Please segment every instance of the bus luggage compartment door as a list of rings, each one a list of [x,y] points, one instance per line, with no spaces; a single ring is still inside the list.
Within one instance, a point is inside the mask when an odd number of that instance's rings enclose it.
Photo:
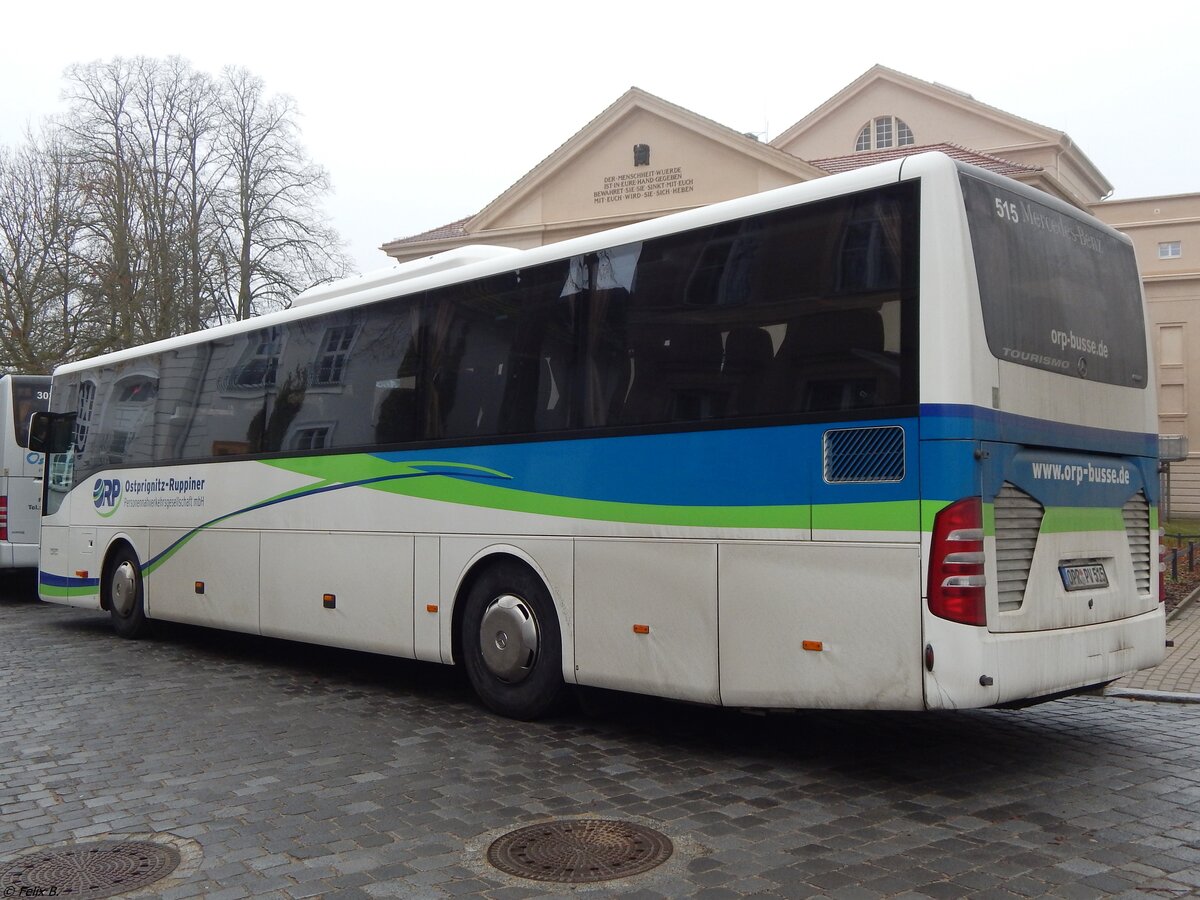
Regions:
[[[919,552],[916,546],[869,544],[724,544],[720,546],[719,606],[721,698],[725,705],[783,708],[838,708],[923,709],[921,660],[922,639]]]

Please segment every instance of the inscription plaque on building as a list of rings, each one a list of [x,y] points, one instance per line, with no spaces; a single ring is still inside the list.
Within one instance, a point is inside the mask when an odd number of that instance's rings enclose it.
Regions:
[[[593,201],[595,205],[687,194],[694,191],[694,178],[686,177],[681,166],[655,169],[640,168],[636,171],[613,175],[604,176],[602,185],[593,192]]]

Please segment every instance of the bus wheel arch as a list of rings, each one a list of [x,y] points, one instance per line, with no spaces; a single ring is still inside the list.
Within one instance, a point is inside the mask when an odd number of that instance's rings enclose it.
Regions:
[[[477,560],[464,575],[456,595],[452,624],[454,659],[461,663],[476,694],[493,711],[512,718],[528,720],[548,714],[560,706],[567,690],[562,671],[562,625],[559,612],[543,576],[527,561],[509,552],[496,552]]]
[[[140,562],[133,545],[124,539],[118,539],[109,547],[102,570],[100,588],[101,608],[109,611],[114,630],[121,637],[135,639],[146,635],[151,627],[145,612],[145,591]]]

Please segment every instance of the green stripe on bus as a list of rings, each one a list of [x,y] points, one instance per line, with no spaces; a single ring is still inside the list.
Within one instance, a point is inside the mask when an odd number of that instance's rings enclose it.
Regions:
[[[721,527],[805,529],[810,528],[811,506],[801,505],[736,507],[720,506],[680,506],[603,501],[532,493],[490,484],[481,484],[443,476],[431,476],[427,478],[379,482],[366,487],[417,498],[497,510],[557,517],[638,524]]]
[[[916,500],[886,501],[845,504],[821,504],[813,507],[813,527],[826,530],[916,532],[920,527],[921,518],[920,501]]]
[[[507,474],[483,467],[432,460],[400,464],[366,454],[319,458],[301,458],[271,461],[267,465],[317,479],[315,483],[269,498],[276,501],[354,482],[365,488],[428,500],[482,508],[565,518],[638,524],[702,527],[802,529],[897,532],[932,531],[935,517],[950,501],[918,500],[840,504],[762,506],[680,506],[595,500],[521,491],[495,482],[510,479]],[[1125,531],[1120,508],[1050,507],[1045,510],[1040,533]],[[983,506],[984,534],[995,536],[994,507],[986,502]],[[1157,528],[1158,507],[1151,507],[1151,528]],[[459,470],[462,476],[432,472],[428,469]],[[488,481],[471,480],[473,475]]]
[[[450,475],[431,474],[418,478],[397,477],[406,473],[421,474],[425,468],[448,468],[447,464],[435,461],[398,464],[370,456],[348,456],[322,459],[298,459],[271,461],[272,466],[319,479],[319,483],[292,491],[287,495],[309,493],[325,485],[383,479],[362,487],[422,499],[490,509],[567,518],[626,523],[700,527],[807,529],[814,526],[822,529],[911,532],[919,528],[919,500],[846,504],[755,506],[683,506],[606,501],[527,492],[492,483],[484,483]],[[474,474],[492,479],[509,478],[502,473],[481,467],[453,464],[467,476]],[[814,524],[813,510],[819,511]]]
[[[41,595],[49,597],[57,597],[61,598],[95,596],[99,594],[99,586],[53,586],[42,583],[39,586],[39,591]]]
[[[1042,521],[1040,534],[1054,534],[1078,532],[1103,532],[1108,531],[1125,532],[1125,523],[1121,508],[1071,507],[1046,507]]]

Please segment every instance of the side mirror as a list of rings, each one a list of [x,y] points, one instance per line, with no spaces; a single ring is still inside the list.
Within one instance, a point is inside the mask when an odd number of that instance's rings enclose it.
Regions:
[[[28,447],[33,451],[48,454],[59,454],[68,452],[72,448],[75,427],[76,413],[35,412],[31,417]]]

